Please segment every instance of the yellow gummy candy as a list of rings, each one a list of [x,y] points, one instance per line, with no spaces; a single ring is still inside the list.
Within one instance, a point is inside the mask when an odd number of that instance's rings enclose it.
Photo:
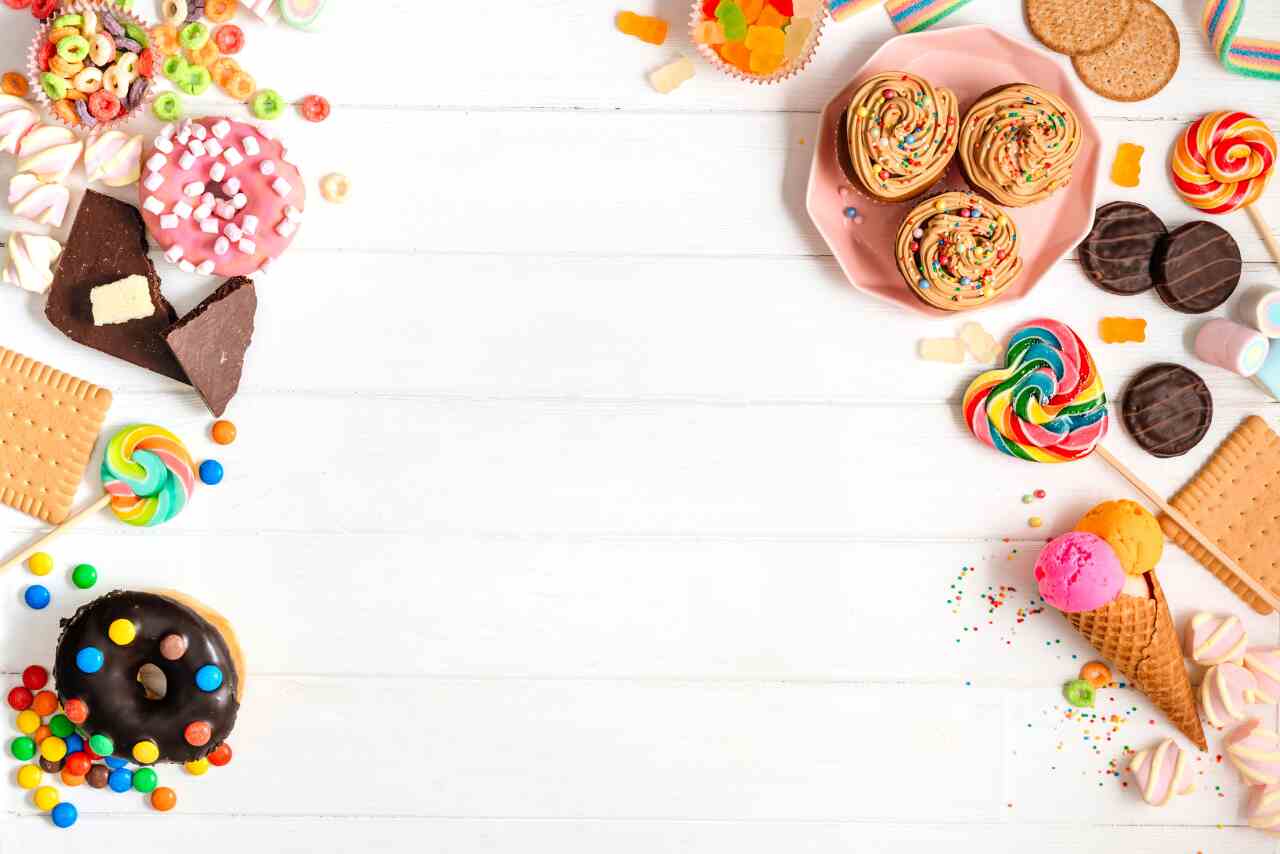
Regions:
[[[812,31],[813,25],[811,20],[806,18],[794,18],[786,31],[784,51],[784,58],[787,62],[791,62],[801,55]]]
[[[650,73],[649,77],[651,84],[656,91],[663,94],[669,93],[694,76],[695,70],[693,63],[687,58],[683,57]]]
[[[724,44],[726,40],[722,24],[718,21],[703,21],[696,26],[693,33],[695,42],[702,44],[715,45]]]
[[[1140,184],[1141,160],[1145,150],[1143,146],[1121,142],[1117,150],[1111,173],[1111,178],[1114,183],[1122,187],[1133,188]]]
[[[962,341],[952,338],[934,338],[932,339],[921,339],[918,348],[918,354],[922,360],[959,364],[964,361],[965,353],[965,347]]]
[[[1143,343],[1146,339],[1145,335],[1147,320],[1139,318],[1105,317],[1099,321],[1099,334],[1104,343],[1125,343],[1130,342]]]
[[[784,53],[786,36],[781,29],[773,27],[765,27],[753,25],[749,27],[745,42],[746,47],[753,52],[759,52],[766,55],[777,56],[781,57]]]

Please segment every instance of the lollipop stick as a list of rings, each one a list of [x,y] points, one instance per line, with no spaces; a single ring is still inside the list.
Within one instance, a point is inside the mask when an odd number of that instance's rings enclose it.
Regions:
[[[12,557],[0,566],[0,575],[14,566],[26,560],[34,554],[42,550],[49,544],[74,527],[107,506],[112,498],[109,494],[105,493],[90,506],[67,519],[63,524],[49,532],[22,551]]]
[[[1249,215],[1277,266],[1280,266],[1280,246],[1277,242],[1268,224],[1255,204],[1244,208]]]
[[[1099,445],[1095,450],[1111,467],[1203,547],[1228,571],[1276,611],[1280,611],[1280,598],[1264,587],[1246,573],[1211,539],[1204,534],[1182,513],[1167,503],[1148,485],[1103,447]]]

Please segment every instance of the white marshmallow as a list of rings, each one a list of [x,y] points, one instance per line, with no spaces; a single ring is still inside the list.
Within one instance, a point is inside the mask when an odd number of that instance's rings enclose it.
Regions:
[[[143,205],[144,209],[152,214],[159,215],[164,213],[166,209],[164,204],[160,200],[153,196],[148,196]]]
[[[245,254],[255,254],[256,250],[256,245],[254,242],[247,239],[243,239],[238,243],[238,247],[241,252]]]
[[[220,182],[225,178],[227,171],[226,163],[220,161],[212,164],[210,171],[210,176],[213,181]]]
[[[174,244],[163,254],[167,261],[175,264],[183,257],[184,253],[183,246],[176,244]]]
[[[284,197],[289,196],[293,189],[291,184],[282,177],[277,177],[272,184],[272,188],[279,196]]]
[[[251,156],[256,156],[261,153],[261,149],[258,139],[252,135],[244,137],[242,144],[245,154]]]
[[[196,198],[202,195],[205,191],[205,185],[201,182],[193,182],[186,185],[183,189],[185,195],[191,198]]]
[[[171,214],[167,214],[160,217],[160,228],[163,230],[172,230],[177,229],[180,221],[176,215]]]
[[[242,229],[244,234],[249,235],[256,235],[259,224],[259,218],[251,214],[247,214],[242,219]]]
[[[220,237],[215,241],[214,248],[214,253],[220,256],[224,255],[230,250],[230,241],[225,237]]]

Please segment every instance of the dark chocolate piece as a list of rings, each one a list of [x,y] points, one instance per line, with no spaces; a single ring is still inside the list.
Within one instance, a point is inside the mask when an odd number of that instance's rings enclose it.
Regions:
[[[165,341],[214,416],[221,416],[238,390],[246,352],[251,342],[257,303],[255,285],[249,278],[237,277],[227,281],[192,311],[163,334]]]
[[[46,316],[56,328],[74,341],[184,383],[190,382],[162,338],[162,332],[175,322],[177,314],[161,293],[159,276],[149,258],[145,224],[138,210],[133,206],[88,189],[85,194],[57,267],[45,310]],[[89,292],[94,288],[136,274],[148,279],[155,311],[152,316],[114,325],[94,326]]]
[[[159,761],[188,762],[204,757],[228,737],[234,726],[239,706],[237,697],[239,673],[226,640],[219,631],[191,607],[165,596],[146,592],[114,591],[80,607],[64,625],[55,656],[54,678],[60,701],[77,698],[85,702],[89,715],[81,728],[90,735],[105,734],[113,740],[115,755],[132,761],[133,745],[151,739],[159,746]],[[148,699],[138,678],[139,670],[147,663],[159,668],[165,674],[166,692],[162,699]],[[118,618],[132,621],[137,634],[128,645],[116,645],[108,636],[109,625]],[[203,691],[196,683],[196,672],[205,665],[217,666],[223,674],[222,686],[211,692]],[[84,673],[76,664],[78,652],[91,646],[103,653],[104,665],[95,673]],[[188,648],[180,659],[168,660],[160,653],[161,640],[174,633],[186,639]],[[192,746],[183,735],[188,724],[201,721],[209,723],[213,735],[206,745]]]
[[[1168,233],[1164,223],[1146,207],[1132,202],[1114,202],[1098,208],[1092,230],[1078,248],[1078,257],[1085,273],[1101,290],[1120,295],[1135,295],[1153,288],[1152,261],[1156,248]]]
[[[1161,363],[1146,368],[1135,377],[1126,388],[1121,408],[1122,418],[1130,434],[1143,449],[1160,459],[1181,456],[1197,445],[1204,437],[1212,423],[1213,403],[1209,389],[1201,377],[1186,367],[1169,363]]]
[[[1156,251],[1153,268],[1158,296],[1171,308],[1182,313],[1199,314],[1213,310],[1227,301],[1238,285],[1242,270],[1242,259],[1238,245],[1228,232],[1216,225],[1205,221],[1196,221],[1184,225],[1171,232]]]

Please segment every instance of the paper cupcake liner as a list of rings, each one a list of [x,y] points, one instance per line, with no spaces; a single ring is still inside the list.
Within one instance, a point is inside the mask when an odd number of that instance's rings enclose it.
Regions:
[[[694,30],[703,20],[701,0],[693,0],[691,9],[689,29],[691,38],[698,53],[712,65],[727,75],[736,79],[756,84],[769,85],[781,82],[798,74],[810,64],[818,46],[827,17],[825,7],[820,8],[812,19],[813,27],[803,51],[796,59],[767,76],[752,75],[727,62],[709,45],[700,43],[693,39]]]
[[[150,28],[146,22],[131,12],[125,11],[104,0],[74,0],[74,2],[64,2],[51,18],[39,27],[32,41],[28,54],[27,75],[36,100],[54,121],[77,132],[86,134],[101,132],[127,122],[145,110],[154,97],[156,87],[154,79],[138,106],[107,122],[99,121],[91,127],[83,123],[73,124],[66,121],[53,110],[53,105],[40,82],[41,71],[38,55],[50,32],[52,20],[59,15],[93,10],[101,15],[108,12],[123,25],[127,21],[148,32]]]

